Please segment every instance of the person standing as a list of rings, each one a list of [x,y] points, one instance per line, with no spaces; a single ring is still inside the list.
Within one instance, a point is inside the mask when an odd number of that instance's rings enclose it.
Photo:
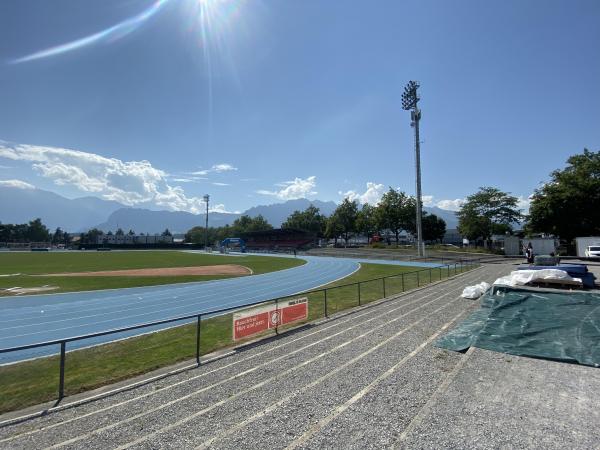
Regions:
[[[534,255],[532,246],[531,241],[527,246],[526,251],[526,256],[528,265],[529,264],[533,264],[534,260]]]

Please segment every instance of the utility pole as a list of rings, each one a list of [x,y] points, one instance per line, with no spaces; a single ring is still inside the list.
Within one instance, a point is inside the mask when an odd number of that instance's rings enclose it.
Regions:
[[[208,222],[209,204],[209,200],[210,198],[208,194],[206,194],[203,196],[206,206],[205,235],[205,251],[208,251]]]
[[[409,81],[402,95],[402,109],[411,111],[411,125],[415,130],[415,143],[414,147],[415,151],[416,189],[416,220],[417,236],[418,256],[424,256],[424,248],[422,234],[422,206],[420,153],[419,122],[421,118],[421,112],[418,108],[417,104],[420,99],[416,91],[420,86],[418,82],[413,81]]]

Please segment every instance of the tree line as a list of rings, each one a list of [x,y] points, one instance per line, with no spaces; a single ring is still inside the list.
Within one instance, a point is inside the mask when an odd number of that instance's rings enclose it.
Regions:
[[[295,229],[305,231],[318,238],[342,239],[347,243],[350,238],[359,233],[369,238],[386,230],[394,234],[398,243],[400,233],[404,230],[412,234],[416,234],[416,202],[414,198],[407,195],[403,192],[391,188],[383,196],[380,202],[376,205],[364,204],[360,206],[357,201],[346,199],[340,204],[330,216],[323,215],[319,209],[313,205],[302,211],[296,210],[283,222],[281,229]],[[231,226],[217,227],[210,227],[208,231],[208,242],[221,241],[227,237],[238,236],[248,232],[269,230],[273,228],[261,215],[253,218],[244,215],[234,221]],[[442,240],[446,230],[445,221],[435,215],[424,213],[423,221],[423,229],[424,239],[428,241]],[[186,241],[196,243],[204,243],[206,230],[203,226],[197,226],[188,231],[186,235]]]
[[[518,206],[518,199],[514,196],[493,187],[481,187],[478,192],[467,197],[466,201],[457,214],[459,221],[459,232],[470,240],[487,239],[493,234],[512,234],[517,226],[521,226],[524,235],[542,234],[553,235],[568,243],[578,236],[600,236],[600,151],[594,152],[584,148],[583,153],[574,155],[568,158],[566,167],[552,172],[548,181],[534,191],[530,199],[529,214],[524,214]]]
[[[4,224],[0,223],[0,241],[4,242],[27,243],[32,242],[62,244],[68,244],[70,236],[59,227],[52,234],[49,230],[42,222],[39,217],[26,223],[20,224]]]

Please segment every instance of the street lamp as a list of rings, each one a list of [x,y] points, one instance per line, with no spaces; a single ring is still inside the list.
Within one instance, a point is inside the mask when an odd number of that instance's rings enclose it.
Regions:
[[[402,95],[402,108],[405,110],[411,110],[411,125],[415,130],[415,158],[416,180],[416,218],[417,234],[418,256],[424,256],[422,233],[421,183],[420,152],[419,127],[419,122],[421,118],[421,112],[418,108],[417,104],[420,99],[416,91],[420,86],[418,82],[413,81],[409,81]]]
[[[209,250],[208,249],[208,222],[209,204],[209,200],[210,198],[208,194],[204,194],[203,198],[205,202],[206,206],[205,233],[205,251]]]

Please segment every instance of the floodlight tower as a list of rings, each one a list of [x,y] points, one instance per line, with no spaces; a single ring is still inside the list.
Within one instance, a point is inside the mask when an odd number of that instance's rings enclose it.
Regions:
[[[209,198],[210,198],[208,194],[205,194],[203,197],[204,200],[206,205],[206,219],[205,226],[206,224],[205,231],[205,251],[209,250],[208,249],[208,223],[209,203]]]
[[[420,99],[416,91],[420,86],[418,82],[414,81],[409,81],[402,95],[402,108],[405,110],[411,110],[411,125],[415,130],[415,158],[416,180],[416,220],[417,236],[418,256],[424,256],[422,232],[421,181],[420,152],[419,123],[421,116],[421,112],[418,108],[417,104]]]

